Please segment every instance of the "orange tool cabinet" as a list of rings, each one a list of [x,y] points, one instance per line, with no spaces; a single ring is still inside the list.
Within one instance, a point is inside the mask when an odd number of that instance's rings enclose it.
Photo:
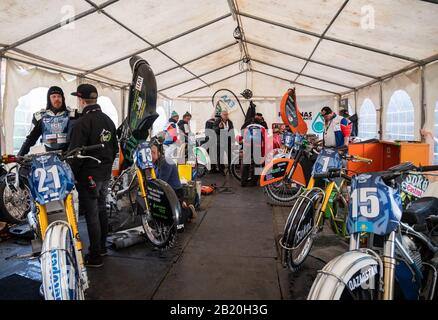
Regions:
[[[417,165],[429,165],[429,145],[425,143],[405,142],[377,141],[376,142],[364,143],[349,144],[349,154],[365,157],[374,160],[370,165],[358,162],[348,162],[348,169],[353,171],[349,173],[354,175],[354,172],[369,172],[386,170],[391,167],[398,164],[409,161]]]

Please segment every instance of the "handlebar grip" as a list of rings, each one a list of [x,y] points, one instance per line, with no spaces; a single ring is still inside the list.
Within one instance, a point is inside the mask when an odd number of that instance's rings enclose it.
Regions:
[[[418,171],[422,172],[427,171],[438,171],[438,165],[432,165],[428,166],[422,166],[418,167]]]
[[[86,146],[81,148],[81,150],[85,152],[95,150],[102,149],[104,148],[104,144],[98,144],[96,145]]]
[[[316,179],[320,179],[329,178],[330,174],[328,173],[317,173],[313,175],[313,178]]]
[[[373,161],[373,159],[365,158],[360,156],[352,155],[352,159],[354,160],[358,160],[360,161],[372,163]]]

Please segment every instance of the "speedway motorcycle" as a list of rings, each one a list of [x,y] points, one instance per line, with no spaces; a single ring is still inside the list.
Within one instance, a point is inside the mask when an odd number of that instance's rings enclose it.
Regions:
[[[396,182],[397,178],[406,173],[412,174],[438,170],[438,166],[417,167],[409,163],[396,166],[387,171],[361,174],[353,176],[351,186],[351,198],[347,223],[347,230],[351,236],[350,240],[349,251],[331,260],[318,274],[311,288],[308,299],[341,300],[384,300],[403,299],[416,300],[420,299],[431,300],[437,298],[438,236],[438,195],[423,197],[411,203],[405,210],[402,206],[400,188]],[[367,246],[361,246],[363,236],[365,235]],[[337,173],[331,172],[331,176]]]
[[[2,157],[2,163],[14,163],[29,170],[28,180],[32,198],[32,208],[29,219],[37,237],[33,242],[32,247],[36,254],[40,255],[41,268],[44,298],[48,300],[83,300],[85,291],[89,286],[87,274],[82,255],[82,243],[79,236],[77,218],[73,202],[74,177],[70,167],[65,160],[76,158],[83,159],[91,159],[100,163],[100,160],[85,154],[90,151],[103,148],[103,144],[74,149],[68,152],[55,151],[29,155],[22,157],[7,155]]]

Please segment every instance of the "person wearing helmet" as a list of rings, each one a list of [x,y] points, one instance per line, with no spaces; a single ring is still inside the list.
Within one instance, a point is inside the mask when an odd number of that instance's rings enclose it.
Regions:
[[[159,134],[151,139],[151,147],[152,159],[157,179],[163,180],[170,185],[175,192],[181,203],[183,216],[183,223],[190,222],[196,219],[197,214],[195,209],[192,204],[188,205],[182,200],[184,195],[183,189],[180,180],[177,167],[173,161],[166,158],[164,153],[163,146],[164,137]]]
[[[73,123],[78,117],[77,111],[66,106],[64,94],[63,90],[57,86],[51,86],[47,93],[47,101],[46,108],[34,113],[32,119],[32,128],[21,147],[17,155],[22,156],[26,155],[29,151],[31,147],[35,145],[39,138],[42,137],[42,141],[45,147],[46,151],[65,150],[69,147],[70,135]]]

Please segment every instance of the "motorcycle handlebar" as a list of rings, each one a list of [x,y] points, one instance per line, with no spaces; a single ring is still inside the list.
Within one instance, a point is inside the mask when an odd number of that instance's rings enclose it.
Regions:
[[[345,173],[342,169],[330,168],[327,172],[323,173],[317,173],[313,175],[313,178],[316,179],[327,179],[341,177],[347,180],[347,181],[351,181],[351,177],[346,174]]]
[[[76,155],[79,155],[85,152],[99,149],[104,148],[104,144],[93,145],[89,146],[79,147],[67,152],[57,151],[51,151],[43,153],[34,154],[23,156],[8,155],[4,155],[0,157],[0,163],[8,164],[9,163],[18,163],[23,164],[30,161],[33,158],[39,156],[51,154],[56,154],[61,155],[63,159]]]
[[[432,165],[428,166],[421,166],[417,168],[417,171],[421,172],[434,171],[438,171],[438,165]]]

